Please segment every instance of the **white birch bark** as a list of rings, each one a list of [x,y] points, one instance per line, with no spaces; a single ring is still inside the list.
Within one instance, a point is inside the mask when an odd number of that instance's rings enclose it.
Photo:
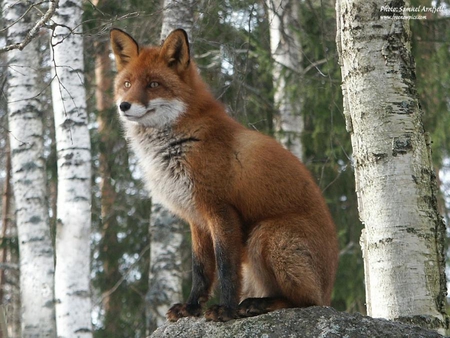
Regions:
[[[7,55],[9,67],[7,97],[10,137],[12,172],[12,181],[15,200],[20,256],[20,283],[22,311],[21,319],[22,337],[56,337],[54,313],[54,253],[51,240],[46,191],[46,173],[44,153],[43,125],[38,84],[38,75],[39,63],[38,50],[36,41],[31,41],[27,47],[21,52],[17,50],[10,51]],[[8,28],[8,44],[21,42],[30,26],[19,19],[27,8],[26,3],[6,0],[2,2],[6,21],[11,22],[19,21]]]
[[[166,319],[166,314],[171,305],[182,302],[182,260],[183,226],[182,221],[172,214],[159,203],[153,201],[152,208],[152,215],[150,221],[150,234],[151,238],[150,251],[150,266],[149,289],[146,297],[147,307],[147,326],[149,333],[153,332],[158,327],[165,323]]]
[[[53,74],[52,91],[56,137],[58,180],[56,247],[55,293],[56,301],[56,316],[58,337],[92,337],[90,286],[90,242],[91,220],[91,164],[90,141],[84,82],[84,75],[82,23],[82,0],[61,0],[53,22],[63,25],[56,27],[51,41],[53,54]]]
[[[163,7],[164,12],[163,15],[163,19],[161,31],[161,40],[163,40],[168,36],[171,31],[175,29],[180,28],[184,29],[187,33],[190,39],[191,39],[194,17],[194,12],[195,0],[164,0]]]
[[[295,88],[298,88],[300,76],[303,72],[302,63],[301,45],[299,39],[298,10],[298,0],[266,0],[267,7],[270,26],[270,38],[271,54],[274,61],[273,69],[274,97],[274,102],[277,112],[274,120],[275,130],[275,136],[281,144],[302,160],[303,152],[301,137],[304,127],[303,119],[301,114],[302,106],[302,99]]]
[[[147,308],[147,326],[149,333],[152,332],[166,321],[166,313],[171,305],[182,302],[182,283],[183,279],[182,268],[182,246],[185,229],[183,222],[153,199],[150,222],[150,234],[151,238],[150,255],[150,265],[149,288],[146,298]],[[193,26],[194,0],[184,0],[180,1],[172,0],[164,0],[163,6],[164,12],[161,34],[161,40],[164,40],[171,31],[178,28],[183,28],[187,33],[190,39]]]
[[[16,49],[23,50],[31,41],[37,37],[41,30],[47,23],[51,18],[55,12],[58,5],[59,0],[49,0],[46,12],[42,14],[43,15],[32,24],[34,25],[27,26],[27,31],[24,31],[22,35],[20,40],[9,42],[3,46],[0,47],[0,53],[5,52]],[[27,12],[32,12],[35,3],[30,1],[26,2],[22,1],[22,4],[27,4]],[[25,10],[24,12],[25,16],[23,17],[26,18],[27,16]]]
[[[436,197],[436,179],[430,156],[430,140],[424,131],[415,86],[415,65],[411,54],[409,21],[405,20],[379,19],[384,0],[338,0],[337,5],[337,44],[339,49],[343,83],[344,111],[352,142],[359,212],[365,227],[361,240],[365,265],[366,293],[368,314],[374,317],[403,320],[443,332],[448,323],[445,313],[446,282],[443,250],[444,224],[437,210]],[[401,0],[397,5],[407,7]]]

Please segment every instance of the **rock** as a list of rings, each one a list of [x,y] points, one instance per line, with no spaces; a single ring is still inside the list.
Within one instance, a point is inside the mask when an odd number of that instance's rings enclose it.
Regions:
[[[224,323],[207,322],[204,318],[183,318],[174,323],[167,323],[156,330],[149,338],[251,338],[298,338],[302,337],[309,338],[319,337],[324,338],[339,338],[343,337],[350,338],[398,337],[419,338],[438,337],[443,338],[438,333],[418,327],[382,319],[376,319],[358,314],[350,314],[337,311],[329,307],[311,307],[307,308],[285,309],[276,311],[255,317],[235,320]]]

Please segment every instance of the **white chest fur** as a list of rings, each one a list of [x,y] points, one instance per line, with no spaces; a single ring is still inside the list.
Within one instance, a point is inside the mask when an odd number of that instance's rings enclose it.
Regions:
[[[189,172],[188,164],[185,159],[186,153],[198,139],[175,135],[169,126],[162,130],[147,128],[135,125],[128,125],[126,129],[130,143],[139,160],[140,166],[143,171],[146,185],[149,190],[154,201],[160,203],[175,214],[189,215],[195,219],[195,212],[193,196],[193,184],[192,177]]]

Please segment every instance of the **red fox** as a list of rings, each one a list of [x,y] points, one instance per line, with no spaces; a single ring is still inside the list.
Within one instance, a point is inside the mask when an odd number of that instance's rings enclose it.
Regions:
[[[111,29],[111,41],[118,72],[115,82],[115,98],[126,135],[140,162],[145,182],[153,197],[174,213],[189,223],[192,237],[192,290],[185,304],[174,304],[166,314],[170,322],[188,316],[200,316],[217,280],[220,292],[220,304],[208,308],[204,314],[207,320],[227,321],[235,318],[253,316],[281,308],[329,305],[338,262],[338,247],[335,226],[319,189],[308,170],[296,157],[270,137],[244,127],[228,116],[222,104],[216,101],[201,78],[195,64],[191,59],[187,33],[181,29],[173,31],[159,47],[142,47],[128,34],[118,29]]]

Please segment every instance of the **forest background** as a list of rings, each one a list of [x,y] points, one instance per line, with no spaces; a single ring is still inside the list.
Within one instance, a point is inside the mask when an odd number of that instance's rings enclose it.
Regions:
[[[159,44],[164,5],[162,1],[109,1],[85,2],[83,8],[84,72],[91,143],[93,193],[92,198],[91,273],[94,337],[111,336],[111,327],[105,329],[106,317],[113,318],[115,337],[144,337],[146,330],[146,298],[148,287],[150,239],[149,228],[151,201],[142,184],[134,155],[129,152],[119,124],[110,89],[106,93],[111,104],[100,110],[96,96],[98,85],[95,73],[97,56],[102,54],[101,46],[108,45],[110,27],[123,28],[142,43]],[[325,196],[338,228],[341,253],[332,306],[339,310],[365,313],[363,262],[359,242],[362,227],[358,214],[352,163],[350,136],[346,131],[342,105],[341,77],[335,41],[336,25],[334,1],[299,1],[297,34],[301,43],[301,71],[292,73],[285,95],[299,99],[304,127],[302,134],[303,160],[314,175]],[[224,102],[230,114],[244,125],[274,136],[277,110],[274,100],[276,82],[273,78],[274,63],[270,49],[270,23],[264,2],[242,0],[214,1],[203,0],[195,3],[194,25],[190,39],[193,54],[202,75],[217,98]],[[450,112],[450,24],[448,10],[424,14],[427,19],[410,21],[413,34],[413,51],[416,61],[417,88],[424,115],[425,129],[430,132],[433,143],[433,158],[442,194],[440,201],[441,212],[448,225],[450,193]],[[19,321],[18,243],[12,194],[6,195],[8,181],[7,146],[8,131],[6,89],[6,59],[0,54],[0,182],[3,195],[2,206],[2,225],[0,302],[5,305],[11,321]],[[45,159],[47,171],[50,224],[56,229],[56,190],[57,172],[54,123],[50,86],[52,82],[49,37],[46,33],[37,37],[41,53],[36,55],[41,65],[41,91],[39,96],[45,125]],[[183,288],[187,294],[189,287],[189,235],[186,227],[185,252],[182,271],[186,282]],[[106,202],[100,184],[106,163],[112,191],[110,202]],[[448,7],[445,1],[412,1],[411,6]],[[112,203],[112,207],[105,220],[102,203]],[[5,40],[6,30],[0,29],[0,48]],[[99,133],[99,121],[108,121],[107,125]],[[107,75],[111,82],[115,71],[110,69]]]

